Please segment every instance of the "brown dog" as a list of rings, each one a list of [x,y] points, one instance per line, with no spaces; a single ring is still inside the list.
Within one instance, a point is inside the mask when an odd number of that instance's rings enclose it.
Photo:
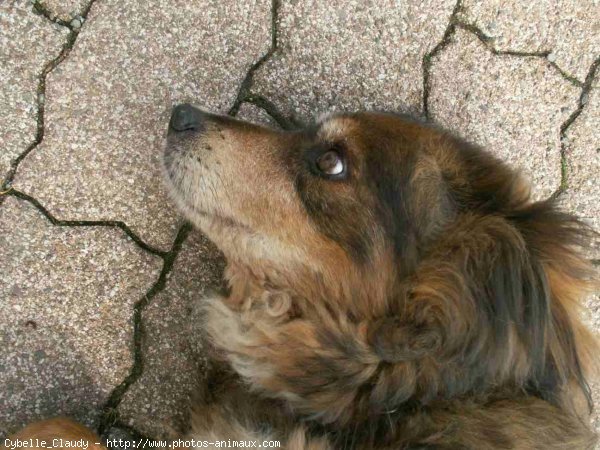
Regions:
[[[582,324],[577,311],[578,301],[591,289],[592,272],[577,250],[585,246],[588,232],[576,219],[558,210],[553,201],[531,202],[527,185],[511,169],[487,153],[438,128],[393,114],[361,113],[331,116],[302,131],[280,132],[180,105],[173,111],[163,165],[173,197],[184,214],[221,248],[229,261],[226,276],[231,288],[230,296],[206,300],[206,328],[215,345],[240,378],[214,394],[212,401],[196,409],[190,437],[200,441],[235,439],[279,440],[285,449],[591,449],[596,439],[587,421],[591,403],[587,381],[595,353],[595,340]]]

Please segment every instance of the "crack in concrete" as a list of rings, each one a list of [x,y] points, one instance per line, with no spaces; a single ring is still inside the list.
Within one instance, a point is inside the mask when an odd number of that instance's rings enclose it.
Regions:
[[[65,25],[64,21],[58,20],[53,20],[46,9],[37,2],[33,6],[35,12],[41,15],[50,21],[69,28],[70,32],[57,57],[45,64],[38,79],[37,98],[37,120],[36,133],[33,142],[16,158],[11,162],[11,166],[0,188],[1,192],[9,190],[18,170],[19,165],[32,151],[40,145],[43,140],[45,132],[45,105],[46,83],[47,77],[69,54],[72,49],[81,30],[73,28],[70,24]],[[81,18],[85,21],[92,6],[96,0],[91,0],[84,9],[81,14]],[[0,207],[4,200],[5,196],[0,196]]]
[[[37,99],[37,123],[36,132],[33,142],[14,160],[0,188],[0,207],[9,195],[28,202],[33,206],[49,221],[55,226],[78,227],[94,226],[99,227],[119,228],[137,245],[143,250],[161,258],[164,262],[160,275],[145,295],[133,306],[133,364],[127,377],[112,391],[102,409],[102,414],[98,430],[100,436],[112,426],[125,430],[134,437],[146,438],[142,433],[118,421],[117,409],[124,395],[132,384],[136,382],[143,373],[143,353],[142,349],[143,329],[142,312],[153,297],[163,290],[175,259],[191,228],[190,224],[184,224],[180,228],[170,251],[166,252],[158,249],[146,243],[129,228],[124,222],[115,220],[67,220],[57,219],[34,197],[14,189],[12,185],[20,164],[43,140],[45,132],[45,100],[47,76],[68,56],[74,45],[81,30],[58,18],[53,18],[51,13],[42,3],[34,2],[33,11],[51,22],[68,28],[70,32],[58,55],[45,64],[38,78]],[[276,47],[276,36],[273,36],[271,49],[256,63],[251,68],[243,82],[237,97],[251,84],[253,72],[268,59]],[[91,0],[78,17],[84,22],[96,0]],[[278,0],[273,0],[273,6],[278,5]]]
[[[547,63],[561,74],[561,76],[574,85],[581,88],[583,87],[585,82],[582,82],[574,76],[570,74],[565,71],[555,62],[547,60]]]
[[[428,52],[423,56],[422,63],[423,95],[422,100],[422,113],[426,120],[430,121],[429,101],[431,90],[431,69],[434,57],[446,48],[456,31],[457,16],[463,9],[462,0],[457,0],[444,33],[440,41]]]
[[[565,72],[555,63],[548,60],[547,58],[551,51],[529,52],[523,52],[508,50],[496,50],[490,42],[494,40],[485,34],[482,30],[473,24],[469,24],[459,20],[456,24],[456,26],[476,36],[494,55],[503,56],[530,57],[543,58],[545,62],[559,73],[561,77],[575,86],[581,89],[578,107],[560,127],[560,160],[561,178],[559,187],[548,197],[553,199],[558,198],[568,187],[568,163],[566,157],[566,138],[565,133],[570,126],[580,114],[585,104],[583,100],[587,95],[592,86],[594,76],[600,62],[600,57],[592,64],[584,82],[583,83]]]
[[[535,51],[531,52],[511,50],[499,50],[494,47],[493,43],[494,39],[486,34],[478,26],[471,23],[468,23],[461,19],[457,19],[455,25],[468,32],[474,35],[485,45],[487,49],[495,55],[500,56],[529,57],[544,59],[545,63],[559,73],[565,80],[579,88],[583,87],[583,83],[573,76],[569,74],[558,66],[555,62],[548,60],[548,56],[553,52],[551,50]]]
[[[158,294],[163,291],[166,285],[168,276],[172,270],[175,261],[181,249],[183,244],[192,228],[189,223],[185,223],[179,229],[176,237],[171,248],[163,257],[163,265],[159,277],[142,298],[134,305],[133,312],[133,363],[129,373],[121,383],[113,389],[102,409],[102,414],[98,430],[98,435],[104,435],[110,428],[118,423],[118,408],[124,396],[131,386],[142,376],[144,369],[144,360],[143,343],[144,335],[143,312],[153,298]]]
[[[148,291],[133,307],[133,356],[134,362],[127,377],[112,391],[102,410],[102,415],[98,431],[101,435],[113,426],[124,430],[137,440],[146,437],[138,431],[118,421],[117,408],[121,401],[123,396],[130,386],[137,381],[143,372],[143,360],[142,343],[144,330],[143,329],[142,315],[143,311],[153,297],[163,290],[174,262],[191,228],[187,223],[181,226],[170,251],[166,252],[156,249],[146,243],[140,238],[122,221],[108,220],[89,221],[75,220],[63,220],[55,218],[38,200],[29,195],[14,189],[10,188],[0,194],[3,197],[11,196],[27,202],[35,208],[54,226],[69,227],[98,227],[117,228],[124,232],[129,238],[143,250],[161,258],[163,263],[160,275]]]
[[[118,228],[123,232],[139,247],[143,250],[164,259],[168,253],[156,248],[146,243],[122,221],[114,220],[63,220],[55,217],[35,198],[27,194],[11,188],[0,194],[0,198],[4,198],[11,196],[26,201],[36,208],[47,220],[55,226],[74,227],[97,227]]]
[[[229,115],[234,116],[238,113],[241,105],[249,94],[253,83],[254,74],[258,70],[268,61],[278,48],[278,15],[280,4],[280,0],[272,0],[271,7],[271,41],[270,46],[266,53],[261,56],[248,70],[240,86],[234,103],[228,112]]]
[[[291,130],[299,128],[302,124],[293,118],[288,117],[283,113],[280,110],[274,103],[266,97],[262,95],[250,92],[249,92],[244,99],[243,103],[251,104],[263,110],[267,114],[284,130]]]
[[[582,112],[587,102],[597,72],[600,66],[600,56],[592,64],[589,69],[581,89],[577,107],[560,127],[560,150],[561,172],[561,180],[559,188],[551,195],[551,198],[557,198],[568,190],[568,165],[567,150],[566,148],[568,141],[566,134],[568,130]]]
[[[431,92],[431,70],[433,63],[433,58],[448,46],[458,27],[476,36],[486,47],[489,51],[498,56],[528,57],[543,58],[548,65],[558,72],[567,81],[581,89],[578,107],[560,127],[561,154],[561,178],[560,185],[550,198],[556,198],[564,192],[568,186],[567,180],[568,164],[566,156],[566,131],[580,114],[585,104],[583,100],[587,97],[592,86],[595,73],[600,63],[600,57],[593,63],[583,83],[564,71],[554,62],[548,60],[547,58],[551,51],[525,52],[510,50],[497,50],[492,44],[493,38],[487,35],[476,25],[467,23],[459,18],[459,14],[462,10],[462,0],[458,0],[450,18],[449,23],[441,40],[431,51],[424,55],[422,64],[423,78],[423,114],[426,120],[431,121],[429,103]]]
[[[498,55],[518,56],[525,57],[542,57],[546,58],[551,52],[550,50],[530,52],[510,50],[497,50],[492,44],[494,38],[485,34],[479,27],[471,23],[466,22],[461,19],[457,19],[456,25],[462,29],[476,36],[493,54]]]
[[[424,117],[430,121],[430,116],[429,101],[431,93],[431,70],[433,63],[433,58],[446,48],[450,43],[452,37],[455,33],[458,27],[476,36],[486,47],[491,52],[497,56],[530,57],[539,58],[543,58],[547,64],[555,70],[566,80],[577,87],[582,88],[585,84],[562,69],[554,62],[548,60],[548,56],[551,52],[550,50],[531,52],[527,52],[511,50],[497,50],[492,44],[493,38],[485,34],[480,28],[473,24],[468,23],[458,17],[462,10],[462,0],[458,0],[452,13],[447,27],[441,40],[431,51],[424,55],[422,63],[423,83],[423,101],[422,112]]]
[[[68,28],[72,31],[76,30],[75,29],[70,22],[61,19],[53,14],[42,2],[38,0],[34,0],[32,3],[33,12],[39,15],[44,17],[46,19],[51,22]]]

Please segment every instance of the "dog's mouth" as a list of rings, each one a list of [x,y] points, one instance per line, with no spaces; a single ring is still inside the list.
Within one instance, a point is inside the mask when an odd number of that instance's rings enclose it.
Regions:
[[[172,170],[174,165],[179,161],[184,160],[189,153],[194,139],[198,137],[199,135],[192,131],[188,131],[178,132],[169,127],[166,138],[165,144],[163,148],[162,159],[163,167],[168,171],[167,174],[173,176]]]

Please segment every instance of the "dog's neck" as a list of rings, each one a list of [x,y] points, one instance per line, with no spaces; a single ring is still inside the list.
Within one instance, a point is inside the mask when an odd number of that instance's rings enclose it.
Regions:
[[[228,259],[225,275],[230,290],[227,299],[228,306],[235,310],[246,309],[261,304],[269,313],[279,315],[287,314],[291,317],[301,314],[303,310],[313,310],[315,304],[331,306],[339,314],[346,315],[351,321],[384,316],[387,312],[388,304],[391,293],[395,291],[396,281],[382,272],[359,273],[355,270],[344,270],[345,263],[341,262],[333,271],[315,270],[299,265],[291,271],[287,266],[283,270],[265,260],[260,261],[242,262]],[[368,305],[368,309],[362,310],[363,305]]]

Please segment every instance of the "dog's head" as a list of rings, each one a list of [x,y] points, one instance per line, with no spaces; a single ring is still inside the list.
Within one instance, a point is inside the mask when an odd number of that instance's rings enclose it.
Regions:
[[[279,131],[204,112],[187,104],[173,110],[163,162],[169,187],[181,210],[221,248],[228,260],[229,299],[209,304],[208,329],[240,374],[267,393],[287,399],[300,410],[329,421],[343,421],[390,412],[409,401],[424,402],[509,386],[548,398],[558,398],[569,384],[585,385],[581,367],[588,339],[573,312],[573,303],[585,289],[586,267],[574,250],[582,235],[577,221],[557,211],[550,202],[530,203],[527,184],[514,172],[490,155],[442,130],[398,115],[377,113],[334,114],[301,131]]]

